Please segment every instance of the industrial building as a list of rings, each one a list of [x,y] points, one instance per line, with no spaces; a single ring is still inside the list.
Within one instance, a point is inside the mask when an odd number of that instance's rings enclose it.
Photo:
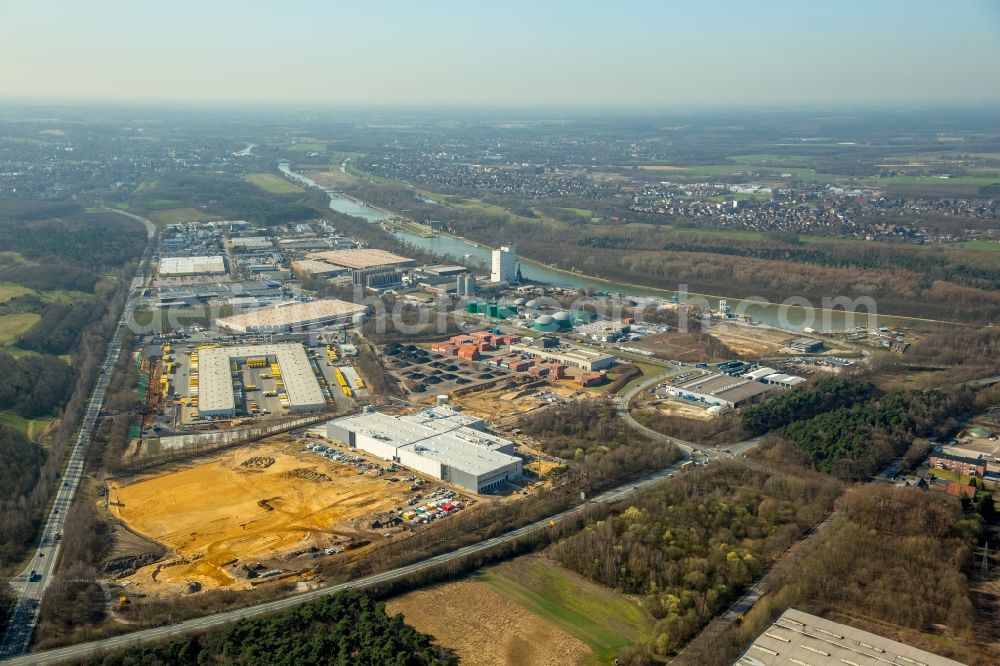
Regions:
[[[262,236],[243,236],[231,238],[230,245],[234,252],[252,254],[269,253],[274,250],[274,246],[270,237]]]
[[[805,378],[799,376],[780,373],[775,369],[767,367],[762,367],[742,375],[745,378],[754,380],[768,384],[776,385],[786,388],[792,388],[806,382]]]
[[[181,306],[191,306],[216,302],[247,307],[256,307],[279,301],[286,296],[286,292],[282,284],[276,281],[246,281],[180,286],[162,286],[157,289],[155,308],[167,308]]]
[[[511,245],[506,245],[492,251],[491,281],[498,283],[512,283],[518,281],[518,275],[517,258],[515,246]]]
[[[403,273],[399,268],[391,266],[379,266],[362,269],[352,270],[351,275],[353,285],[362,287],[367,289],[376,290],[388,289],[401,286],[403,281]]]
[[[413,266],[416,264],[415,260],[397,255],[381,249],[363,248],[365,249],[354,249],[336,250],[312,253],[306,258],[318,260],[353,270],[361,270],[373,268],[390,267],[396,268]]]
[[[964,666],[960,663],[872,633],[806,613],[789,607],[759,636],[732,666],[784,666],[793,664],[819,666],[906,664],[910,666]]]
[[[555,347],[546,347],[544,342],[534,340],[528,343],[510,345],[510,352],[534,358],[540,358],[551,362],[582,369],[587,372],[594,372],[611,368],[617,362],[614,356],[587,349],[562,345]]]
[[[589,323],[579,324],[576,328],[576,332],[599,342],[605,343],[614,342],[626,336],[630,333],[630,324],[620,322],[608,321],[596,321]]]
[[[349,269],[322,261],[311,259],[304,259],[292,262],[292,271],[299,279],[326,278],[348,273]]]
[[[224,256],[219,255],[206,256],[162,257],[159,264],[159,275],[166,277],[201,275],[222,275],[226,273]]]
[[[249,345],[226,347],[203,347],[198,349],[198,406],[199,414],[204,417],[230,417],[236,415],[236,389],[233,382],[233,364],[240,365],[249,361],[261,365],[276,363],[283,386],[284,397],[279,393],[291,411],[318,411],[326,408],[326,402],[303,345],[294,343],[264,345]]]
[[[717,373],[704,373],[692,378],[688,378],[675,384],[667,385],[664,390],[669,395],[691,401],[713,406],[717,405],[736,409],[760,399],[765,393],[774,390],[772,386],[754,380]]]
[[[359,322],[367,311],[366,306],[336,299],[322,299],[314,301],[303,302],[273,307],[267,307],[217,320],[217,324],[221,328],[239,333],[280,333],[298,329],[334,324],[351,324]]]
[[[789,347],[793,352],[800,353],[816,353],[822,351],[824,346],[822,341],[806,337],[800,337],[789,342]]]
[[[485,424],[481,419],[465,415],[445,407],[437,407],[413,414],[397,416],[371,411],[330,421],[326,425],[327,437],[433,477],[477,493],[495,490],[522,474],[522,459],[514,455],[514,443],[484,431]]]

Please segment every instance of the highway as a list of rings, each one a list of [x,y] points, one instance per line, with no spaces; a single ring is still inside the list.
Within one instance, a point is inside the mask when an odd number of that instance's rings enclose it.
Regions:
[[[349,582],[322,588],[249,607],[196,618],[175,624],[148,629],[90,642],[10,658],[1,662],[5,666],[43,665],[83,659],[94,654],[121,649],[147,642],[159,641],[189,633],[206,631],[244,619],[280,612],[300,604],[351,589],[361,589],[378,584],[406,578],[418,572],[508,543],[526,535],[548,529],[551,525],[584,510],[591,503],[614,503],[626,498],[632,493],[661,481],[678,470],[680,463],[668,467],[594,497],[587,502],[508,533],[409,565]]]
[[[56,570],[61,547],[61,540],[66,514],[73,501],[82,478],[87,447],[90,442],[111,375],[118,358],[126,332],[126,325],[136,308],[145,280],[141,265],[133,279],[125,306],[108,346],[73,446],[69,455],[36,551],[22,571],[11,580],[11,585],[17,596],[17,602],[0,647],[0,660],[27,653],[38,617],[41,599]],[[146,227],[148,241],[145,256],[149,256],[156,234],[155,226],[147,220],[131,215],[127,216],[142,222]]]

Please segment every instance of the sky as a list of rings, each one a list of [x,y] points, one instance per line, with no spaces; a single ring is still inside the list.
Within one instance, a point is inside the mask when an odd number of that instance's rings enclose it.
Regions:
[[[355,106],[495,106],[668,108],[753,106],[757,107],[997,103],[1000,99],[1000,3],[996,0],[704,0],[700,1],[578,0],[267,0],[0,0],[0,98],[34,100],[127,101],[165,103],[285,103]]]

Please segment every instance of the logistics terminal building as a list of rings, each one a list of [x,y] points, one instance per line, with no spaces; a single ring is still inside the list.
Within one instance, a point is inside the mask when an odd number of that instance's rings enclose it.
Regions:
[[[249,361],[259,365],[276,363],[279,371],[284,393],[283,402],[287,399],[289,411],[318,411],[326,409],[326,401],[303,346],[296,343],[262,345],[248,345],[225,347],[204,347],[199,349],[199,414],[208,417],[217,416],[230,417],[236,414],[236,390],[233,380],[233,368]]]
[[[479,493],[497,489],[509,480],[519,477],[522,472],[522,459],[514,455],[514,443],[484,431],[485,423],[480,419],[461,414],[450,409],[438,407],[410,415],[396,416],[373,411],[334,420],[326,423],[327,437],[471,491]]]
[[[293,330],[335,324],[354,324],[360,321],[368,310],[367,306],[336,299],[320,299],[320,300],[270,307],[263,307],[240,314],[218,319],[217,324],[221,328],[239,333],[281,333]]]

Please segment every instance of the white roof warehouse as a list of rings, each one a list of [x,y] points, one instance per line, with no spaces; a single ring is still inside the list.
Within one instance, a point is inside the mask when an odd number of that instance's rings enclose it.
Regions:
[[[315,326],[337,323],[354,323],[368,311],[366,306],[336,299],[322,299],[314,301],[259,308],[249,312],[218,319],[217,323],[219,327],[239,333],[259,332],[264,333],[278,333]]]
[[[205,416],[233,416],[235,412],[235,402],[232,373],[230,364],[232,360],[243,361],[252,357],[271,357],[278,364],[290,411],[318,411],[326,408],[326,402],[303,345],[294,343],[264,345],[246,345],[227,347],[203,348],[199,349],[199,413]]]
[[[522,472],[522,459],[514,455],[513,442],[483,431],[484,421],[444,408],[433,408],[411,415],[395,416],[377,412],[367,412],[330,421],[326,426],[328,437],[367,452],[477,493],[497,489],[509,480],[519,477]]]
[[[224,256],[219,255],[212,256],[178,257],[161,257],[159,267],[159,275],[165,276],[205,275],[209,274],[214,275],[226,273]]]

